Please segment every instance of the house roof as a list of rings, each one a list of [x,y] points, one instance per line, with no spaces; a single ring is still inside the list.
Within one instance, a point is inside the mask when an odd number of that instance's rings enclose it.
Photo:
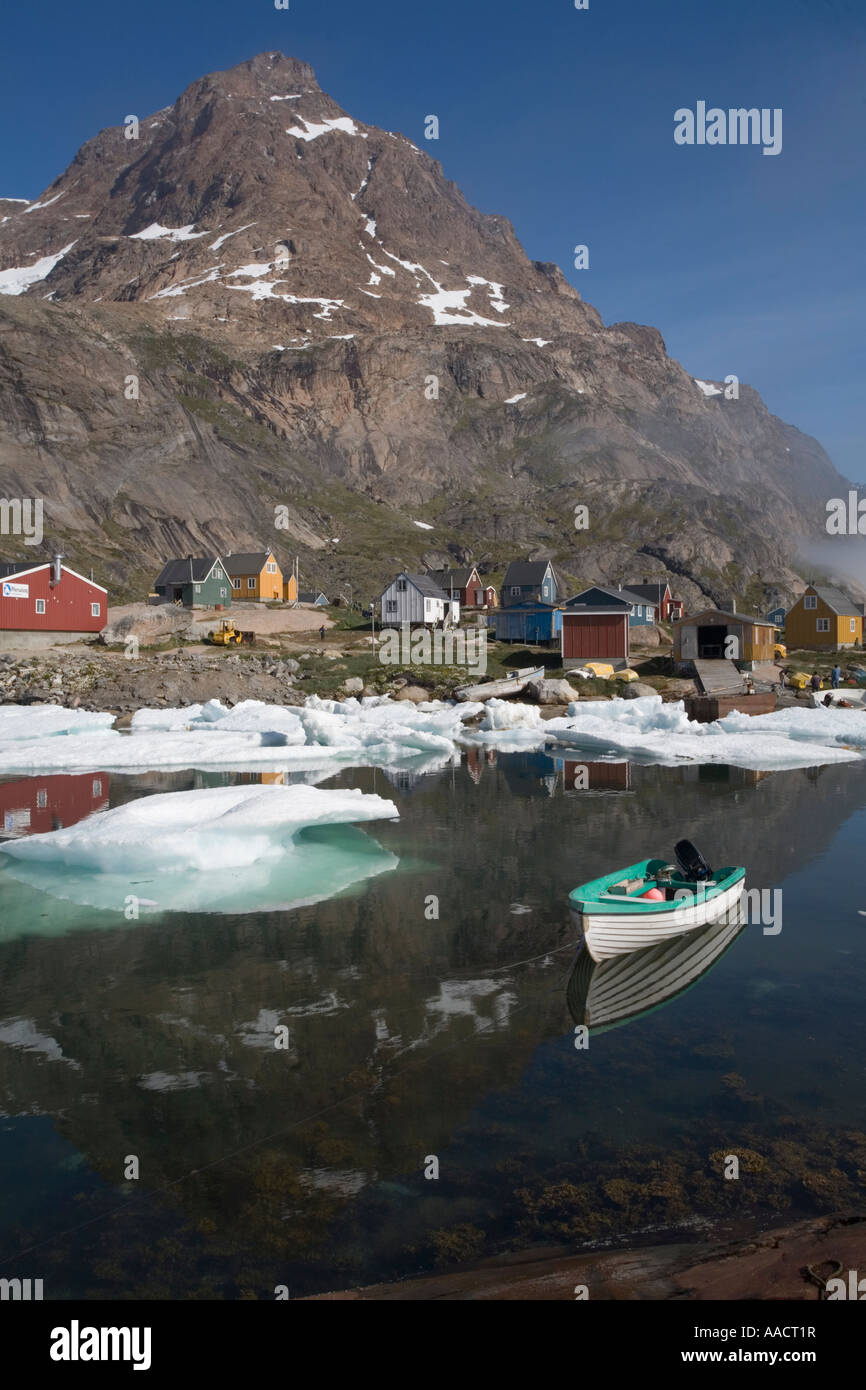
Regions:
[[[191,582],[201,582],[205,580],[219,557],[213,555],[209,557],[195,557],[171,560],[166,563],[155,582],[155,587],[171,584],[181,585]]]
[[[839,589],[834,586],[824,585],[809,585],[823,601],[839,616],[862,617],[863,613],[862,608],[858,606]]]
[[[495,616],[507,617],[511,614],[523,612],[558,611],[563,607],[562,603],[551,603],[541,600],[528,598],[496,610]]]
[[[402,570],[387,586],[380,598],[384,595],[399,578],[405,577],[422,595],[439,599],[450,603],[450,595],[444,592],[435,582],[432,575],[411,573]]]
[[[552,568],[550,561],[511,561],[507,567],[503,581],[503,585],[527,586],[541,584],[549,567]]]
[[[232,577],[252,575],[260,573],[269,559],[273,556],[273,550],[263,552],[241,553],[233,553],[223,556],[223,563],[226,570]]]
[[[571,610],[582,609],[587,611],[618,607],[623,610],[630,608],[636,599],[624,596],[627,591],[613,590],[600,585],[592,585],[566,601],[566,608]],[[612,601],[609,603],[593,601],[586,598],[591,594],[600,594]]]
[[[445,591],[449,590],[452,584],[454,588],[465,588],[471,576],[476,570],[475,565],[463,568],[438,570],[429,572],[429,577]]]
[[[764,617],[757,617],[736,611],[733,612],[715,608],[709,608],[681,619],[676,625],[678,629],[697,622],[707,617],[712,616],[723,618],[729,622],[741,622],[747,625],[759,625],[771,628],[774,624]]]
[[[642,602],[650,601],[661,607],[664,597],[665,591],[669,589],[669,585],[666,580],[649,583],[629,583],[627,587],[629,591],[639,596]]]
[[[623,598],[632,605],[645,605],[649,603],[652,606],[659,606],[657,601],[649,599],[645,596],[627,588],[620,588],[612,589],[606,588],[606,592],[613,593]]]
[[[9,579],[16,576],[22,577],[52,567],[53,561],[42,559],[35,563],[21,562],[0,562],[0,579]],[[82,581],[86,584],[107,594],[108,590],[103,586],[65,565],[61,565],[62,572]]]

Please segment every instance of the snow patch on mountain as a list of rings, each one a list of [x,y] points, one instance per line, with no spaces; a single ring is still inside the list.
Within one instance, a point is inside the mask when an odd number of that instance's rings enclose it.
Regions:
[[[362,134],[352,119],[348,117],[343,117],[328,119],[319,124],[309,121],[303,117],[298,117],[305,127],[304,131],[297,126],[287,129],[286,133],[293,137],[306,141],[312,141],[332,131],[340,131],[352,136]]]
[[[75,244],[75,240],[53,255],[43,257],[27,267],[14,267],[0,272],[0,294],[13,295],[20,295],[33,285],[45,279],[59,262]]]
[[[189,224],[181,228],[173,229],[166,227],[161,224],[154,222],[138,233],[132,234],[129,239],[152,240],[165,238],[175,242],[188,241],[208,235],[207,231],[195,232],[194,228],[195,224]]]

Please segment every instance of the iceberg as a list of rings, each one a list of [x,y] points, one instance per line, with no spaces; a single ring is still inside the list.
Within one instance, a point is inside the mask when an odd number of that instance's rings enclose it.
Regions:
[[[178,910],[228,913],[292,907],[325,899],[368,877],[396,868],[398,860],[357,829],[356,824],[399,817],[394,802],[355,789],[328,790],[297,784],[240,786],[167,793],[144,797],[95,815],[73,827],[4,843],[5,874],[50,896],[134,917]]]

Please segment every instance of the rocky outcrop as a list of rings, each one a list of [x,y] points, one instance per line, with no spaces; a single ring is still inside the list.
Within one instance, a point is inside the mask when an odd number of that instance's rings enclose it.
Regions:
[[[734,592],[752,596],[793,592],[792,555],[800,538],[824,526],[824,500],[846,486],[818,444],[771,415],[756,392],[743,384],[738,401],[706,394],[667,352],[658,330],[625,322],[607,326],[554,266],[529,260],[506,218],[472,209],[436,161],[407,137],[360,123],[321,90],[309,65],[273,52],[194,82],[172,106],[141,119],[133,140],[122,127],[100,131],[33,205],[8,204],[0,228],[0,481],[4,495],[44,498],[46,553],[59,546],[77,567],[110,584],[114,596],[146,593],[165,556],[274,545],[285,567],[299,554],[306,583],[336,593],[377,594],[396,569],[422,567],[425,553],[460,562],[468,552],[495,579],[514,555],[551,555],[573,584],[667,574],[690,606]],[[588,507],[589,528],[574,530],[576,505]]]

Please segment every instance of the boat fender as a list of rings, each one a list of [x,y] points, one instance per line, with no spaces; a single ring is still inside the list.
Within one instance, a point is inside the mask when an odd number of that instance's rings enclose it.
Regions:
[[[645,900],[660,901],[664,900],[665,896],[658,888],[654,887],[639,896]]]

